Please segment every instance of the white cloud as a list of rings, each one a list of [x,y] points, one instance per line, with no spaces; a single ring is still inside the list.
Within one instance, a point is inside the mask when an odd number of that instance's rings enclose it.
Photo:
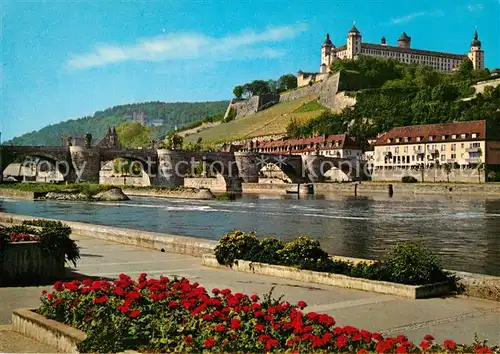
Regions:
[[[423,12],[418,12],[414,13],[404,16],[396,18],[392,18],[391,20],[391,24],[395,24],[406,23],[411,21],[416,18],[426,15],[428,13],[421,11]]]
[[[269,28],[261,32],[248,31],[220,38],[216,38],[197,33],[175,33],[140,39],[136,44],[128,45],[118,45],[104,44],[98,45],[90,52],[71,56],[67,63],[69,67],[80,69],[100,66],[127,61],[161,61],[195,59],[228,60],[256,58],[274,58],[284,55],[284,51],[270,47],[274,43],[292,39],[308,29],[304,24],[293,25]]]
[[[479,3],[473,3],[475,4],[470,4],[467,6],[467,10],[470,12],[479,11],[483,10],[484,7],[483,4]]]

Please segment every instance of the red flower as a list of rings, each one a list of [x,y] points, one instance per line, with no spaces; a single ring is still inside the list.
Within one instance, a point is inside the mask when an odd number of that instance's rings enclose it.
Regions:
[[[382,340],[383,341],[379,341],[376,345],[376,351],[379,353],[384,353],[388,348],[385,342]]]
[[[213,290],[212,288],[212,293],[216,295],[218,295],[220,292],[220,290],[216,288],[214,288]]]
[[[255,330],[258,331],[263,331],[265,327],[264,326],[263,324],[256,324],[255,326]]]
[[[435,338],[430,334],[428,334],[424,336],[424,339],[427,341],[433,341]]]
[[[307,305],[308,304],[304,301],[298,301],[297,306],[302,309],[306,307]]]
[[[47,291],[46,290],[42,290],[42,295],[48,294],[47,293]]]
[[[71,282],[66,282],[65,284],[64,282],[64,286],[67,290],[72,291],[76,291],[78,288],[78,286]]]
[[[382,341],[384,339],[382,335],[380,333],[376,332],[372,334],[373,339],[374,339],[378,341]]]
[[[106,302],[108,298],[108,296],[106,295],[102,295],[104,296],[94,298],[93,301],[94,304],[101,304]]]
[[[272,349],[272,348],[277,346],[279,345],[279,341],[275,339],[270,339],[266,342],[265,347],[265,349],[268,350]]]
[[[336,338],[336,346],[341,349],[342,348],[348,343],[348,337],[342,334]]]
[[[362,348],[363,349],[358,350],[357,354],[368,354],[368,351],[367,350]]]
[[[211,348],[211,347],[215,346],[216,342],[216,340],[212,337],[210,337],[206,339],[204,343],[204,347],[207,348]]]
[[[407,352],[407,350],[405,346],[399,346],[396,351],[396,353],[406,354]]]
[[[399,343],[401,343],[407,341],[407,337],[404,335],[398,335],[396,338]]]
[[[426,350],[430,347],[430,343],[426,340],[422,340],[419,346],[424,350]]]
[[[218,332],[224,332],[226,331],[226,327],[222,325],[218,324],[220,325],[217,325],[215,329],[217,333]]]
[[[174,308],[178,307],[178,303],[175,301],[170,301],[168,305],[169,308]]]
[[[134,318],[140,315],[141,313],[142,312],[138,310],[134,310],[128,315],[132,318]]]
[[[231,322],[231,327],[233,330],[237,330],[241,328],[241,321],[238,319],[233,319]]]
[[[117,311],[118,310],[122,313],[124,314],[128,312],[129,311],[129,307],[125,305],[121,305],[117,307]]]
[[[454,350],[456,347],[456,343],[452,340],[445,340],[443,343],[443,347],[446,349],[450,350]]]
[[[133,299],[137,299],[141,297],[141,294],[139,292],[135,291],[131,291],[126,294],[126,297],[135,300]]]
[[[492,354],[492,350],[491,350],[487,347],[479,347],[481,348],[477,348],[476,351],[477,354]]]
[[[188,336],[184,337],[184,342],[188,343],[192,343],[193,342],[193,338],[191,336]]]
[[[253,294],[250,298],[252,302],[257,302],[259,299],[259,297],[255,294]]]

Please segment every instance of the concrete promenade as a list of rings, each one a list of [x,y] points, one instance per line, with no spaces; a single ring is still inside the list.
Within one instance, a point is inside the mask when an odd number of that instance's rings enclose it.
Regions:
[[[265,294],[275,285],[274,295],[278,298],[281,294],[290,302],[305,301],[310,305],[306,310],[332,314],[339,325],[352,325],[369,330],[391,335],[403,333],[409,336],[410,340],[419,341],[426,333],[431,333],[440,341],[450,338],[462,343],[473,343],[475,332],[483,339],[488,339],[491,345],[500,345],[500,303],[472,298],[458,297],[438,298],[422,300],[411,300],[373,293],[297,282],[283,279],[236,272],[230,270],[206,268],[202,267],[200,258],[139,248],[86,237],[76,234],[72,236],[80,245],[82,258],[72,273],[95,277],[114,278],[124,272],[136,278],[142,271],[152,276],[163,275],[185,277],[198,282],[207,288],[228,288],[250,294],[254,293]],[[27,351],[46,352],[52,350],[8,331],[12,310],[21,307],[38,307],[41,289],[49,289],[50,285],[37,287],[22,287],[0,288],[0,352],[23,352]]]

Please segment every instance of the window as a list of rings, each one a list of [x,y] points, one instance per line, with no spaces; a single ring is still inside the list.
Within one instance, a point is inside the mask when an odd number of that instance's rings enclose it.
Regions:
[[[442,162],[443,161],[445,160],[445,155],[444,154],[440,156],[442,157],[440,158]]]
[[[395,147],[395,153],[399,153],[399,147]]]
[[[451,151],[456,151],[456,144],[452,144],[451,147]]]
[[[456,139],[456,135],[454,133],[452,136],[452,139]]]
[[[407,153],[408,151],[408,146],[405,146],[404,148],[404,152]]]
[[[434,137],[433,136],[429,136],[429,141],[433,141],[434,139]]]
[[[451,154],[451,158],[454,159],[456,158],[456,154]]]
[[[472,148],[480,147],[480,143],[471,143],[470,146]]]
[[[415,161],[415,155],[412,155],[412,161]]]
[[[461,143],[461,148],[464,148],[464,143]]]
[[[416,137],[416,141],[419,142],[421,141],[421,138],[420,137]]]
[[[476,133],[472,133],[472,138],[477,138],[477,134]]]
[[[466,138],[467,134],[463,133],[462,135],[461,133],[461,138],[464,139]]]
[[[446,145],[444,144],[441,145],[441,150],[442,152],[446,151]]]
[[[399,138],[395,138],[395,142],[397,143],[401,141],[400,140]]]

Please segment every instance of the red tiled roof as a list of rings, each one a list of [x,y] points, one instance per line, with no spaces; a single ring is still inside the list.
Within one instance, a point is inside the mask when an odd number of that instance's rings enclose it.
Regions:
[[[286,147],[291,146],[292,148],[295,146],[305,145],[310,146],[312,143],[315,148],[316,143],[322,145],[325,143],[325,136],[317,136],[317,137],[297,139],[278,140],[272,141],[265,141],[260,143],[257,147],[258,149],[281,147]],[[336,135],[330,135],[326,137],[326,142],[329,143],[339,141],[339,146],[328,147],[320,146],[321,150],[336,148],[340,149],[345,148],[359,148],[354,138],[350,137],[345,134],[338,134]]]
[[[482,139],[486,138],[486,120],[481,120],[479,121],[473,121],[449,123],[423,125],[400,127],[394,128],[377,139],[375,145],[415,144],[416,143],[441,142],[472,140]],[[477,134],[476,138],[472,139],[471,133]],[[396,143],[393,139],[400,138],[400,141]],[[462,134],[467,134],[465,139],[460,136]],[[415,140],[417,137],[421,137],[420,141]],[[452,135],[456,135],[456,139],[452,139]],[[405,138],[410,138],[410,141],[405,141]],[[430,136],[432,136],[433,140],[429,140]],[[388,139],[392,139],[389,144]]]

